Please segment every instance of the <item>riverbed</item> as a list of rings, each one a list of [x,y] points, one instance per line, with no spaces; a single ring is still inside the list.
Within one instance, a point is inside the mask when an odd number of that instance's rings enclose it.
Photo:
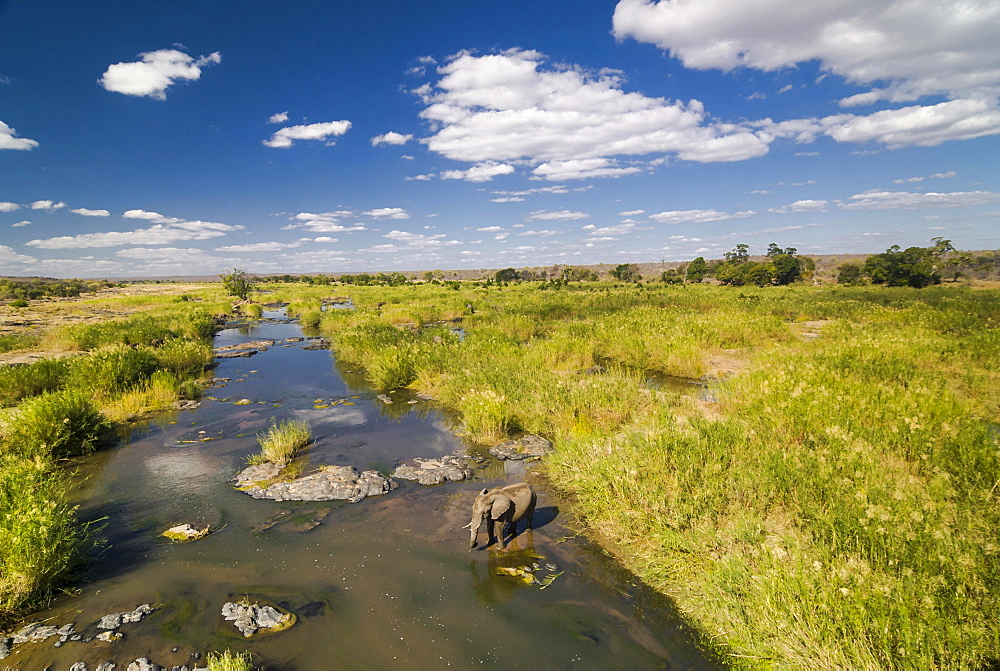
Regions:
[[[121,669],[140,656],[166,667],[197,664],[211,650],[252,651],[255,667],[301,670],[404,668],[718,668],[718,664],[696,645],[668,600],[639,584],[578,531],[567,508],[530,470],[496,461],[484,447],[457,438],[454,421],[433,403],[404,390],[386,395],[392,402],[381,401],[356,369],[340,364],[328,349],[306,349],[311,334],[273,312],[260,324],[221,331],[215,347],[269,339],[276,343],[253,357],[220,360],[214,374],[218,380],[198,407],[165,415],[135,427],[120,447],[92,455],[78,463],[80,518],[92,522],[103,545],[76,591],[27,619],[57,626],[73,623],[85,639],[95,635],[100,617],[149,603],[156,609],[141,621],[122,625],[120,641],[48,641],[18,645],[1,664],[20,669],[65,668],[81,660],[91,669],[111,660]],[[472,480],[427,487],[403,480],[391,493],[357,503],[256,501],[233,487],[230,479],[258,449],[256,435],[284,418],[309,421],[315,439],[295,465],[307,474],[324,465],[346,465],[389,473],[404,459],[459,454],[471,457]],[[485,528],[478,547],[470,552],[466,524],[477,491],[527,479],[539,493],[534,532],[521,531],[506,550],[486,546]],[[246,639],[220,614],[224,603],[243,599],[273,605],[297,615],[296,625],[284,631]],[[159,535],[169,527],[185,522],[212,530],[206,538],[188,543],[171,543]]]

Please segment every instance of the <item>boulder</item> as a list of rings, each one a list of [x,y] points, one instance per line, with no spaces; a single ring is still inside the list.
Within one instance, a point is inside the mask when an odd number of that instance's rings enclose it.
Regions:
[[[222,609],[222,615],[226,621],[233,621],[235,625],[245,637],[249,638],[262,629],[271,629],[277,631],[289,628],[294,623],[295,617],[290,613],[284,613],[271,606],[245,603],[227,602]]]
[[[465,458],[451,455],[438,458],[415,458],[398,466],[393,473],[393,477],[403,479],[415,481],[422,485],[434,485],[449,481],[462,481],[471,475],[466,466]]]
[[[534,458],[539,458],[552,452],[553,448],[551,441],[534,435],[528,435],[518,439],[505,442],[490,448],[489,452],[500,460],[520,460]]]
[[[359,473],[355,468],[348,466],[325,466],[315,473],[287,482],[276,482],[264,488],[247,479],[244,472],[237,476],[238,481],[247,481],[248,486],[242,490],[253,498],[281,501],[313,501],[346,500],[352,503],[358,502],[368,496],[376,496],[385,494],[398,486],[394,481],[372,470]]]
[[[238,488],[244,488],[257,485],[257,483],[276,479],[280,476],[281,465],[271,462],[264,463],[250,466],[239,473],[235,476],[234,480]]]
[[[111,614],[104,616],[97,625],[99,628],[108,630],[115,629],[125,623],[133,623],[141,621],[146,615],[155,609],[149,604],[140,604],[134,611]]]

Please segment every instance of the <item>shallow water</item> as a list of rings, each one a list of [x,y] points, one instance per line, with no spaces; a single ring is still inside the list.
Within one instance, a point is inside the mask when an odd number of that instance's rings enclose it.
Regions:
[[[81,464],[79,496],[83,520],[101,520],[106,547],[77,593],[28,618],[58,626],[72,622],[84,636],[94,636],[100,617],[151,602],[158,609],[140,623],[122,625],[123,639],[114,643],[46,642],[20,645],[2,664],[21,669],[64,668],[83,660],[92,668],[110,659],[122,667],[143,656],[165,667],[190,663],[192,654],[218,649],[251,650],[255,665],[275,669],[362,669],[401,665],[416,669],[459,668],[717,668],[680,626],[670,602],[639,585],[595,546],[573,534],[564,505],[540,485],[534,532],[522,532],[505,552],[480,546],[470,553],[465,525],[477,490],[522,479],[520,470],[495,462],[481,446],[467,444],[453,434],[448,416],[404,391],[393,393],[394,404],[383,404],[352,369],[338,364],[328,350],[307,351],[301,343],[281,343],[249,359],[221,360],[215,374],[233,381],[212,390],[199,408],[167,415],[133,430],[130,443],[92,456]],[[355,504],[254,501],[227,482],[258,449],[255,434],[285,417],[309,421],[316,440],[301,460],[305,471],[330,463],[389,471],[404,458],[466,452],[483,458],[472,481],[424,487],[403,480],[396,491]],[[287,631],[246,639],[220,615],[223,603],[247,597],[295,612],[299,622]],[[257,327],[222,331],[215,346],[262,339],[281,340],[302,335],[293,323],[265,323]],[[196,542],[172,545],[157,534],[181,522],[211,525],[216,532]],[[530,566],[534,562],[557,565],[538,573],[539,578],[559,574],[545,590],[499,572],[498,568]]]

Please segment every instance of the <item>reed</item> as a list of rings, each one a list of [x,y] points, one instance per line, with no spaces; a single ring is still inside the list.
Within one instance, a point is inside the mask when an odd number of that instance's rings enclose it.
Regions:
[[[261,451],[249,458],[248,463],[255,465],[269,462],[284,465],[288,463],[301,448],[309,444],[312,440],[311,429],[306,421],[285,420],[274,424],[265,432],[257,436]]]
[[[232,653],[229,649],[222,652],[211,652],[206,657],[207,671],[253,671],[251,652]]]

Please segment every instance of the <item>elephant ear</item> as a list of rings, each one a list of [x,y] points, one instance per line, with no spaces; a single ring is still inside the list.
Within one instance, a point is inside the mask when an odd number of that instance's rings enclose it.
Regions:
[[[500,519],[513,505],[513,501],[509,498],[505,496],[498,496],[493,499],[491,510],[491,519]]]

